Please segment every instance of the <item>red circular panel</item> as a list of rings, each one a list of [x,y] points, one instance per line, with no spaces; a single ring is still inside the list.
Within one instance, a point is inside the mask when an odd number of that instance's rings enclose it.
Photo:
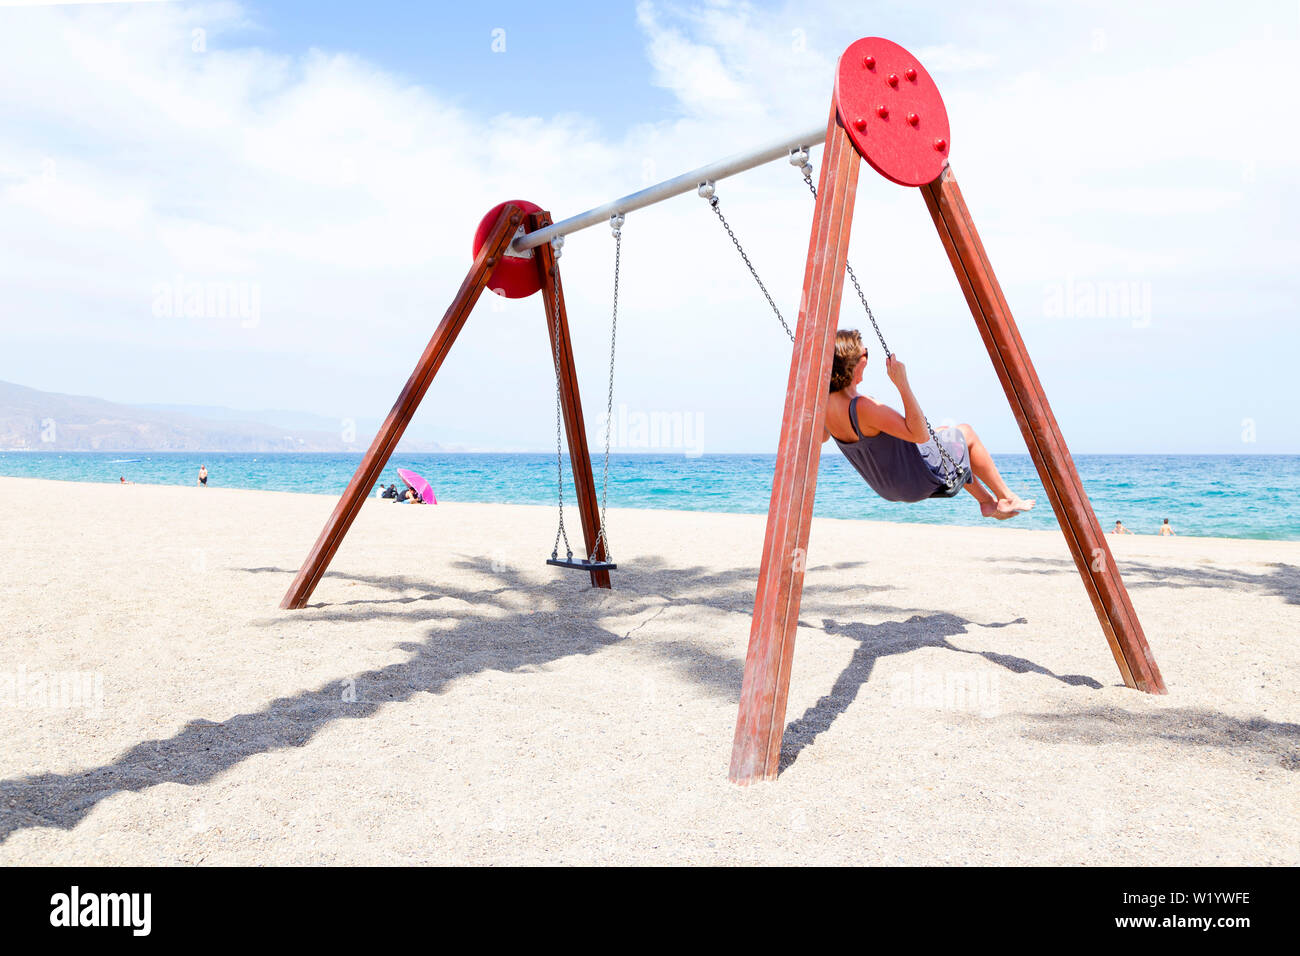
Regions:
[[[489,287],[492,292],[507,298],[524,298],[540,290],[541,284],[535,260],[531,254],[526,257],[503,255],[495,268],[489,281]],[[488,235],[500,212],[505,205],[512,204],[520,208],[524,215],[543,211],[539,205],[524,200],[510,200],[494,206],[481,220],[475,232],[473,243],[473,254],[476,258],[487,239]]]
[[[835,94],[839,118],[859,153],[880,174],[899,185],[920,186],[937,179],[948,159],[950,135],[946,110],[936,84],[918,60],[899,45],[877,36],[856,40],[840,57],[837,72]]]

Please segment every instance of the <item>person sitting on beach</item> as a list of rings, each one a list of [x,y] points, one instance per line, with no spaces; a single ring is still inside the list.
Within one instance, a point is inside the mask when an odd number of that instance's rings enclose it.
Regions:
[[[381,497],[387,499],[392,499],[396,502],[400,496],[394,484],[390,484],[387,488],[383,490]]]
[[[1175,536],[1175,533],[1169,523],[1169,519],[1165,518],[1157,533],[1161,536]]]
[[[405,493],[404,499],[408,503],[423,503],[419,494],[412,488],[408,487]]]
[[[904,409],[902,413],[857,391],[868,365],[868,353],[857,330],[841,330],[837,333],[823,443],[832,437],[843,454],[878,495],[889,501],[912,502],[948,495],[945,469],[954,467],[945,462],[928,429],[926,419],[910,387],[904,364],[895,355],[887,357],[886,374],[898,390]],[[978,502],[982,516],[1005,520],[1033,508],[1035,501],[1015,495],[1003,480],[985,446],[969,424],[939,429],[937,437],[962,473],[955,478]]]
[[[1112,534],[1120,535],[1127,534],[1135,534],[1123,524],[1121,520],[1117,520],[1113,529]]]

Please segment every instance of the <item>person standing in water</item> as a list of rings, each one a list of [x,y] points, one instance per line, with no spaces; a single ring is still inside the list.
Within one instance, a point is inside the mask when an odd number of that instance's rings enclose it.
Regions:
[[[1169,523],[1169,519],[1165,518],[1157,533],[1161,536],[1175,536],[1176,534]]]
[[[208,472],[205,464],[201,464],[198,475],[198,485],[206,487],[208,479]]]
[[[1112,534],[1120,535],[1129,534],[1135,534],[1123,524],[1121,520],[1117,520],[1113,529]]]

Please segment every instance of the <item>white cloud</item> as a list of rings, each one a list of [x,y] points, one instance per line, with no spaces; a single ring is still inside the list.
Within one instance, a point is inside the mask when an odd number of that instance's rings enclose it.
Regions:
[[[637,19],[649,38],[649,55],[655,71],[655,83],[674,92],[688,111],[719,111],[724,108],[747,107],[741,100],[741,86],[730,74],[722,62],[716,48],[691,41],[678,29],[662,26],[653,3],[645,0],[637,5]]]
[[[145,3],[173,2],[173,0],[0,0],[0,8],[7,7],[50,7],[79,5]]]
[[[344,50],[285,57],[257,48],[253,18],[236,4],[79,7],[25,13],[20,29],[0,29],[0,240],[12,253],[0,262],[0,319],[13,344],[77,353],[92,342],[119,356],[125,344],[153,356],[117,376],[90,363],[71,372],[107,397],[164,401],[199,400],[176,391],[202,371],[205,401],[248,406],[304,406],[363,418],[388,406],[467,266],[473,225],[501,198],[532,198],[563,216],[826,117],[837,53],[861,32],[860,4],[812,0],[771,9],[727,1],[686,8],[644,1],[635,10],[653,80],[674,94],[672,119],[635,122],[607,137],[576,101],[555,115],[475,114],[456,105],[455,92],[418,87]],[[1042,24],[1055,13],[1043,7],[1019,27],[928,13],[915,22],[888,11],[870,29],[913,47],[942,83],[953,127],[954,166],[1045,379],[1085,388],[1085,363],[1047,364],[1062,353],[1072,359],[1104,331],[1110,353],[1139,371],[1151,350],[1208,363],[1179,323],[1203,320],[1243,283],[1294,290],[1293,192],[1296,134],[1280,118],[1296,113],[1293,41],[1256,16],[1224,20],[1206,46],[1206,24],[1153,23],[1119,5],[1106,9],[1107,53],[1093,52],[1093,22]],[[773,447],[789,346],[702,200],[687,196],[629,216],[625,244],[619,401],[705,415],[714,450]],[[893,345],[905,353],[934,417],[993,415],[994,447],[1017,447],[1019,439],[919,197],[863,171],[852,254]],[[485,304],[440,376],[427,418],[460,440],[545,446],[549,370],[536,301]],[[792,323],[813,207],[794,171],[780,162],[719,185],[724,208]],[[603,393],[612,247],[605,228],[571,236],[563,263],[587,403]],[[1165,311],[1144,332],[1046,322],[1041,315],[1042,287],[1066,276],[1150,281]],[[263,317],[258,326],[160,320],[149,311],[154,285],[177,277],[260,282]],[[1123,414],[1125,395],[1104,393],[1084,417],[1090,441],[1109,441],[1101,418]],[[1272,327],[1262,305],[1285,295],[1246,297],[1235,334]],[[502,435],[500,405],[515,409],[510,439]],[[206,53],[192,50],[193,30],[207,30]],[[843,324],[862,322],[848,300]],[[643,82],[628,68],[616,81]]]

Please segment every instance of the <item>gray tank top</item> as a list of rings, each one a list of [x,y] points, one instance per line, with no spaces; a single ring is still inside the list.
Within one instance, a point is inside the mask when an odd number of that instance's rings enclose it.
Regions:
[[[935,496],[937,491],[947,491],[941,472],[937,473],[930,459],[941,460],[931,441],[919,446],[883,432],[873,436],[863,436],[859,426],[855,397],[850,402],[849,417],[858,441],[846,444],[835,437],[836,443],[842,453],[875,492],[886,501],[915,502]],[[957,431],[957,447],[961,454],[953,456],[965,471],[965,442]],[[945,440],[945,447],[954,452],[954,446]]]

